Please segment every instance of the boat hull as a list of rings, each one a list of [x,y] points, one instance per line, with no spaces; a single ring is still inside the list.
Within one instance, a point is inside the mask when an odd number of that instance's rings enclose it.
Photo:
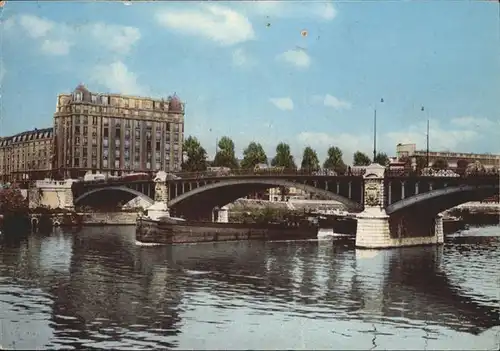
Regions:
[[[136,241],[143,244],[173,244],[186,243],[209,242],[234,241],[239,240],[293,240],[316,239],[318,231],[316,226],[309,225],[291,226],[276,224],[261,225],[257,224],[231,223],[193,222],[177,222],[172,220],[166,221],[158,221],[145,218],[138,218],[136,228]]]

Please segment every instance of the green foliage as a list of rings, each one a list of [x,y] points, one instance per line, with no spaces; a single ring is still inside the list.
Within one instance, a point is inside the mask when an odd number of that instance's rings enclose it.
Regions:
[[[227,167],[233,169],[238,168],[238,163],[235,156],[235,146],[233,141],[229,137],[225,136],[219,140],[218,145],[219,150],[216,154],[214,159],[213,166],[218,167]]]
[[[342,156],[343,158],[343,154],[339,147],[332,146],[328,149],[327,156],[327,157],[323,165],[323,168],[333,170],[337,173],[340,174],[344,174],[346,171],[347,167],[344,162]]]
[[[281,141],[276,148],[276,156],[272,159],[271,164],[274,167],[283,167],[286,169],[296,169],[297,167],[295,163],[294,158],[291,154],[290,147],[289,145]]]
[[[207,170],[207,155],[206,150],[202,147],[200,143],[196,137],[189,136],[189,137],[185,139],[183,145],[183,149],[187,155],[187,160],[182,163],[182,170],[188,172],[201,172]]]
[[[261,144],[255,142],[251,142],[243,152],[243,159],[241,162],[241,169],[250,169],[254,168],[258,164],[262,163],[267,164],[268,159],[266,154]]]
[[[416,159],[416,168],[417,172],[419,172],[428,167],[427,161],[426,157],[420,156],[419,155]]]
[[[353,165],[356,166],[366,166],[370,165],[371,161],[369,157],[366,154],[359,151],[356,151],[353,156]]]
[[[316,151],[311,148],[309,146],[304,149],[302,159],[301,165],[301,169],[307,170],[310,171],[315,171],[319,169],[320,167],[319,160]]]
[[[389,165],[389,161],[390,163],[388,156],[384,153],[377,153],[374,160],[374,163],[377,163],[383,166],[385,166]]]
[[[24,198],[20,189],[14,185],[9,188],[5,189],[0,189],[0,213],[4,214],[13,213],[11,214],[22,213],[28,213],[28,200]]]

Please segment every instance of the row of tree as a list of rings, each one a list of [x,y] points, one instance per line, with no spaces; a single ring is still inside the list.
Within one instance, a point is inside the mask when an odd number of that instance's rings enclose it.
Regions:
[[[269,164],[276,167],[283,167],[287,169],[294,169],[298,168],[293,155],[292,156],[290,147],[287,143],[281,142],[277,145],[275,157],[269,160],[261,144],[256,142],[252,142],[244,149],[242,163],[238,163],[235,153],[235,144],[231,138],[224,136],[218,141],[218,150],[211,165],[217,167],[227,167],[233,169],[239,168],[244,169],[251,169],[260,164]],[[308,146],[304,148],[300,168],[312,171],[321,169],[320,168],[333,170],[339,173],[344,173],[347,167],[343,159],[343,153],[341,149],[333,145],[328,149],[326,158],[322,165],[321,164],[316,151]],[[207,160],[207,153],[196,137],[190,136],[184,140],[183,150],[186,152],[187,158],[182,165],[183,171],[193,172],[204,171],[209,164]],[[372,160],[365,154],[359,151],[354,154],[353,161],[353,165],[358,166],[369,165]],[[374,162],[385,166],[390,161],[385,153],[378,153]]]

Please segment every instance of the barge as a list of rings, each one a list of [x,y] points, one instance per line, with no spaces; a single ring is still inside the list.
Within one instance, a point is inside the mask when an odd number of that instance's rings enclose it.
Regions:
[[[179,218],[165,216],[157,219],[153,219],[148,217],[141,217],[137,219],[136,228],[136,242],[140,245],[170,244],[229,241],[244,240],[296,240],[317,239],[318,226],[306,220],[295,222],[261,224],[257,223],[229,223],[194,221],[189,221]]]

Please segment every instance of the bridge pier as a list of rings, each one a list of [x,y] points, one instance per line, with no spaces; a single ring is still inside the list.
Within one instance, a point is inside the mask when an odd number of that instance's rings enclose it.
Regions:
[[[147,208],[147,216],[153,220],[157,220],[162,217],[170,217],[170,212],[167,204],[168,200],[168,188],[166,182],[167,177],[165,172],[159,171],[154,180],[155,182],[155,189],[154,202],[151,206]]]
[[[384,167],[372,164],[368,166],[365,174],[364,211],[357,215],[356,248],[378,249],[393,248],[399,247],[423,245],[436,245],[444,243],[443,224],[443,216],[439,215],[432,220],[425,218],[419,218],[417,214],[412,213],[411,218],[404,215],[399,216],[387,214],[386,209],[386,200],[384,196]],[[402,197],[405,197],[404,191],[402,187]],[[425,217],[428,213],[425,212],[421,214]]]

